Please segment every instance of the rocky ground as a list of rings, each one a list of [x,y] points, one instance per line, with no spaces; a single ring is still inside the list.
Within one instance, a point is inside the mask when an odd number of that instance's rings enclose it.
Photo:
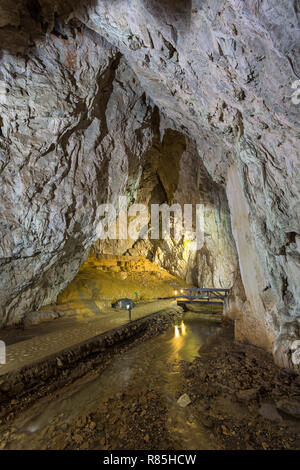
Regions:
[[[98,408],[95,412],[74,421],[67,426],[64,422],[64,416],[56,420],[47,431],[47,442],[44,446],[45,449],[57,448],[62,449],[102,449],[106,450],[129,449],[174,449],[174,441],[167,427],[167,408],[158,390],[143,390],[138,394],[129,390],[124,393],[112,397],[104,402],[103,406]]]
[[[213,337],[210,343],[201,348],[200,355],[193,363],[182,363],[182,372],[185,378],[184,392],[188,394],[192,401],[191,405],[195,421],[199,421],[207,430],[211,439],[217,441],[220,449],[300,449],[300,376],[288,374],[274,365],[271,355],[257,348],[239,343],[234,343],[231,326],[225,326],[221,335]]]
[[[181,368],[184,379],[182,393],[187,393],[193,402],[189,405],[195,423],[206,431],[206,438],[214,443],[214,448],[223,449],[300,449],[300,377],[287,374],[273,364],[271,356],[256,348],[246,345],[233,343],[231,325],[223,328],[222,334],[213,337],[211,342],[202,349],[201,356],[191,363],[181,361]],[[112,398],[105,403],[105,407],[75,423],[76,432],[64,439],[63,447],[69,448],[142,449],[169,449],[180,448],[180,443],[176,441],[167,425],[168,410],[159,390],[141,390],[140,394],[130,393],[130,389],[123,394]]]
[[[192,402],[183,410],[178,406],[178,412],[186,413],[184,425],[189,424],[199,438],[197,448],[220,449],[300,449],[300,377],[289,374],[275,366],[270,355],[257,348],[247,345],[234,343],[232,325],[225,323],[220,332],[211,336],[208,341],[200,350],[200,355],[193,362],[179,361],[179,380],[175,382],[176,386],[175,395],[176,399],[186,393]],[[103,449],[107,450],[126,449],[180,449],[185,448],[177,429],[170,424],[171,406],[167,399],[160,381],[150,379],[138,380],[145,370],[137,369],[135,375],[131,377],[126,387],[104,399],[90,413],[83,413],[71,418],[67,413],[63,412],[51,419],[43,429],[37,433],[35,448],[46,449]],[[0,447],[6,449],[22,449],[28,445],[28,433],[19,431],[17,421],[12,420],[9,424],[2,423]],[[169,323],[164,320],[156,329],[156,333],[164,330]],[[137,345],[147,337],[137,339]],[[170,364],[170,372],[174,373],[173,364]],[[129,348],[124,347],[123,353]],[[177,426],[181,426],[177,420]]]

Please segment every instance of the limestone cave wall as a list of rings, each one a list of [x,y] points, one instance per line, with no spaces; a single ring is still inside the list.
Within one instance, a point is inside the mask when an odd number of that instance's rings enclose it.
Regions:
[[[133,191],[140,172],[140,159],[152,140],[155,117],[155,106],[140,87],[134,74],[125,63],[118,50],[97,34],[77,22],[56,21],[52,32],[33,42],[30,31],[11,26],[11,16],[7,16],[0,30],[1,44],[9,43],[2,55],[0,78],[1,93],[0,98],[1,131],[0,138],[1,217],[0,262],[1,271],[0,286],[1,298],[0,325],[19,323],[25,313],[55,301],[57,295],[73,278],[85,258],[97,232],[97,207],[103,202],[116,201],[120,193]]]

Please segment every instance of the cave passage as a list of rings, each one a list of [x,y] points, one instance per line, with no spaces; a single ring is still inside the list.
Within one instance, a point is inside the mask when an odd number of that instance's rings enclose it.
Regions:
[[[300,23],[298,1],[282,0],[139,0],[55,0],[0,0],[0,449],[157,450],[212,449],[238,450],[300,449],[300,187],[299,183]]]

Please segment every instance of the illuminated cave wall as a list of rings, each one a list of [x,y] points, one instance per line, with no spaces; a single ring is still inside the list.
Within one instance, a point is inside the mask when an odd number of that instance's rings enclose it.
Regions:
[[[171,129],[166,129],[161,140],[158,132],[151,145],[144,156],[143,170],[134,202],[145,205],[148,209],[148,216],[142,226],[138,237],[125,240],[97,240],[93,246],[93,250],[95,254],[144,256],[166,269],[171,273],[194,285],[202,287],[216,287],[231,288],[237,274],[237,256],[231,230],[230,214],[224,189],[214,182],[206,170],[192,142],[182,134]],[[199,249],[194,246],[189,237],[183,237],[179,240],[174,240],[174,230],[170,230],[170,237],[157,240],[151,238],[151,204],[165,204],[170,207],[174,204],[180,204],[184,215],[184,204],[191,204],[193,208],[193,231],[196,231],[195,221],[197,204],[201,204],[203,208],[203,218],[199,218],[202,234]],[[132,202],[128,197],[128,208]],[[175,213],[171,213],[171,223]],[[147,237],[142,237],[145,232]]]

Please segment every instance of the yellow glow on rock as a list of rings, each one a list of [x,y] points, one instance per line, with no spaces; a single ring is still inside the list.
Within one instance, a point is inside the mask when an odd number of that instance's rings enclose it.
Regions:
[[[189,255],[189,253],[191,250],[191,240],[187,239],[184,239],[183,244],[184,249],[183,254],[183,259],[186,261]]]
[[[185,249],[189,249],[191,245],[191,240],[187,239],[184,239],[184,240],[183,244]]]

